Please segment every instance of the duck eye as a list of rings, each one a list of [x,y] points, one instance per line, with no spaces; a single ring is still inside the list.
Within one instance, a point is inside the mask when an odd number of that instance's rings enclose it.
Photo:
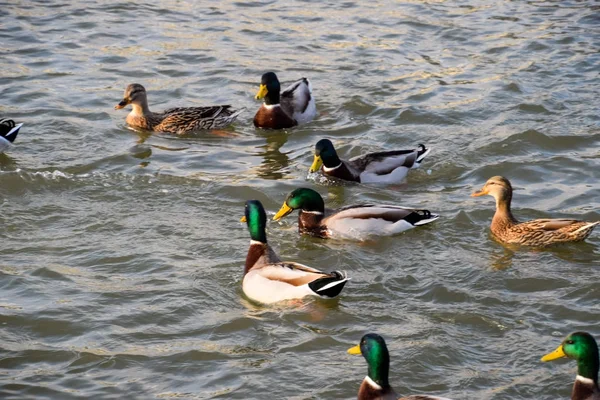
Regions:
[[[574,344],[574,341],[572,340],[567,340],[566,343],[567,344],[572,345],[570,344]]]

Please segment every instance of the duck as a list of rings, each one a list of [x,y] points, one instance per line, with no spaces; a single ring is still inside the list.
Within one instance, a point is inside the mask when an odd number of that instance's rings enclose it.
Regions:
[[[416,149],[406,150],[396,150],[370,153],[358,156],[346,161],[340,159],[330,139],[321,139],[315,144],[314,159],[309,170],[310,174],[321,170],[323,175],[347,181],[366,183],[397,184],[404,181],[410,169],[418,168],[423,160],[431,150],[420,143]]]
[[[184,134],[199,130],[224,128],[234,122],[243,109],[239,110],[232,109],[230,105],[224,105],[200,107],[187,107],[171,108],[159,113],[151,112],[148,105],[146,89],[141,84],[133,83],[128,85],[125,90],[123,100],[113,108],[120,110],[131,103],[132,109],[125,121],[131,126],[158,132],[165,132],[177,134]]]
[[[20,129],[23,124],[15,124],[14,120],[8,119],[0,119],[0,154],[2,153],[13,143],[17,136]]]
[[[511,211],[511,204],[513,189],[509,180],[501,176],[494,176],[487,181],[481,190],[475,192],[470,196],[477,197],[490,194],[496,201],[496,210],[491,225],[491,232],[498,240],[504,243],[536,247],[544,247],[560,243],[583,241],[600,222],[589,222],[571,219],[539,219],[523,222],[519,222],[513,215]]]
[[[599,367],[600,363],[597,343],[593,336],[587,332],[573,332],[565,338],[556,350],[541,357],[542,362],[552,361],[561,358],[568,358],[575,359],[578,365],[576,378],[573,387],[571,397],[572,400],[600,400],[600,390],[598,380]]]
[[[363,336],[359,344],[347,350],[347,353],[354,355],[363,355],[368,365],[368,371],[367,375],[363,380],[359,389],[358,396],[358,400],[451,400],[447,398],[429,395],[412,395],[401,397],[397,394],[389,382],[389,369],[390,359],[385,340],[380,335],[373,333],[368,333]]]
[[[245,263],[242,289],[248,298],[259,303],[269,304],[287,300],[300,299],[306,296],[316,296],[328,299],[333,298],[339,295],[349,279],[346,273],[342,271],[324,272],[293,261],[282,261],[267,241],[265,229],[266,225],[266,213],[260,201],[256,200],[250,200],[245,203],[245,215],[241,220],[246,222],[250,234],[251,240]]]
[[[277,221],[296,210],[300,210],[298,216],[298,229],[301,234],[306,234],[322,238],[328,238],[337,236],[362,239],[371,235],[380,236],[394,235],[413,228],[430,223],[438,219],[440,215],[432,214],[429,210],[408,208],[391,205],[367,204],[353,205],[334,210],[326,210],[322,196],[314,190],[309,188],[298,188],[289,193],[282,206],[273,219]]]
[[[310,82],[307,78],[302,78],[293,83],[282,92],[280,92],[280,83],[277,76],[274,72],[268,72],[262,75],[260,87],[255,97],[258,101],[264,98],[264,102],[255,115],[254,122],[255,127],[271,129],[285,129],[312,121],[316,115],[316,107],[314,98],[312,94],[312,86]]]

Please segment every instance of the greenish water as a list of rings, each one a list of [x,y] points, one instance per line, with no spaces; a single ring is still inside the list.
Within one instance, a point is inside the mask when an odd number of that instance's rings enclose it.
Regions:
[[[540,363],[540,356],[555,348],[566,333],[583,329],[600,338],[600,238],[598,230],[585,242],[541,251],[504,248],[488,236],[494,200],[468,196],[494,174],[508,177],[516,188],[513,209],[522,220],[550,216],[600,220],[600,120],[598,109],[600,10],[594,1],[473,2],[197,2],[163,1],[146,4],[91,1],[83,3],[9,2],[0,7],[0,114],[25,123],[17,141],[0,159],[0,392],[2,399],[149,398],[230,399],[354,399],[367,367],[363,359],[345,354],[367,332],[377,332],[386,338],[391,354],[391,383],[402,394],[429,392],[456,399],[568,399],[576,370],[574,362]],[[296,307],[260,307],[245,300],[241,291],[242,270],[250,236],[240,221],[246,199],[259,199],[272,216],[289,192],[298,186],[316,187],[330,207],[372,201],[431,209],[443,218],[428,226],[378,241],[359,243],[298,237],[294,218],[268,223],[268,239],[283,257],[324,269],[344,269],[352,277],[341,296],[333,301],[307,300]],[[406,184],[394,186],[323,186],[306,179],[315,142],[324,136],[333,140],[343,158],[381,149],[411,148],[422,142],[433,149],[420,168],[410,173]],[[248,109],[225,134],[201,133],[184,137],[138,132],[125,126],[126,112],[113,110],[128,83],[145,84],[152,109],[225,103]],[[260,103],[253,100],[262,72],[274,69],[284,83],[306,76],[311,79],[319,115],[314,122],[285,132],[256,131],[251,120]]]

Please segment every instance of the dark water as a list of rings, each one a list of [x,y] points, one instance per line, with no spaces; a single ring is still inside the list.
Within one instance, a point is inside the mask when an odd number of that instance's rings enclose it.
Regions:
[[[574,362],[541,363],[538,358],[556,347],[565,334],[582,329],[600,337],[600,238],[597,231],[585,242],[542,251],[507,249],[489,238],[493,199],[468,197],[491,176],[502,174],[515,185],[514,211],[522,219],[552,216],[600,220],[600,119],[598,109],[600,7],[595,1],[539,1],[477,2],[307,2],[101,2],[7,2],[0,7],[0,114],[25,123],[15,145],[0,157],[0,397],[7,399],[55,398],[353,399],[367,368],[363,359],[345,354],[368,331],[384,335],[392,354],[391,381],[400,393],[429,392],[457,399],[568,399],[576,370]],[[260,199],[272,216],[287,193],[298,186],[317,187],[330,207],[368,201],[427,208],[443,216],[433,225],[366,244],[298,237],[293,217],[267,226],[270,241],[283,257],[325,269],[346,269],[353,278],[340,298],[333,301],[307,300],[295,308],[254,306],[241,295],[241,274],[249,238],[240,220],[246,199]],[[305,179],[317,139],[331,137],[343,158],[381,149],[410,148],[421,142],[433,149],[421,169],[411,172],[405,186],[318,186]],[[227,132],[182,137],[140,132],[125,127],[126,112],[113,110],[128,82],[145,84],[152,109],[225,103],[248,109]],[[253,100],[262,72],[273,69],[285,83],[306,75],[312,80],[319,116],[313,123],[285,132],[257,131],[250,122],[259,103]]]

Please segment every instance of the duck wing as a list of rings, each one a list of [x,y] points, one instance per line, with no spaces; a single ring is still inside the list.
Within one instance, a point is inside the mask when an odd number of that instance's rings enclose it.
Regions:
[[[233,121],[241,111],[232,110],[230,105],[222,105],[218,106],[196,107],[184,107],[167,109],[163,113],[163,120],[153,130],[176,133],[182,133],[206,129],[212,129],[224,126]],[[221,123],[224,116],[226,124]]]
[[[281,92],[280,97],[280,103],[285,112],[292,117],[294,113],[298,113],[302,114],[305,113],[312,99],[312,91],[310,83],[307,78],[301,78],[301,79],[293,83]]]
[[[439,218],[437,214],[432,214],[429,210],[408,208],[400,206],[367,204],[363,204],[344,207],[335,211],[329,216],[322,221],[326,224],[330,221],[338,219],[381,219],[393,223],[404,220],[415,226],[422,225]]]
[[[298,298],[303,296],[309,294],[330,298],[337,296],[341,291],[349,279],[346,273],[341,271],[334,271],[330,273],[326,273],[299,263],[293,262],[282,262],[274,264],[267,265],[254,272],[263,278],[278,285],[271,285],[271,290],[282,291],[287,291],[286,298]]]
[[[358,170],[379,175],[384,175],[389,174],[396,169],[400,167],[404,167],[408,169],[418,167],[430,150],[423,145],[421,143],[417,149],[388,151],[371,153],[355,157],[349,160],[348,163]]]
[[[582,222],[577,220],[569,219],[539,219],[525,222],[531,229],[540,229],[548,231],[553,231],[561,229],[569,226],[575,224]]]

